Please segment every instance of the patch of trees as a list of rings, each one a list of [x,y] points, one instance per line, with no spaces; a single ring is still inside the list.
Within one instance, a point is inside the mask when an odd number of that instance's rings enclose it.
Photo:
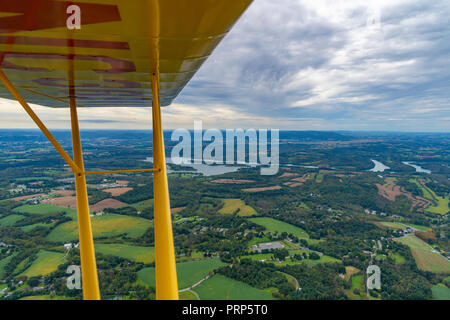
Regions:
[[[329,237],[324,241],[309,245],[310,249],[318,251],[330,256],[334,257],[341,260],[344,256],[355,257],[361,262],[365,262],[368,258],[361,250],[371,250],[370,244],[358,239],[353,238],[349,237]]]
[[[127,192],[119,196],[115,197],[116,198],[121,201],[130,204],[135,203],[149,199],[153,199],[153,184],[150,183],[144,186],[136,186],[134,189]]]
[[[419,272],[415,266],[409,263],[395,265],[390,261],[387,260],[377,263],[382,271],[381,279],[382,283],[381,290],[381,296],[383,299],[402,300],[421,300],[430,299],[432,295],[431,289],[431,285],[428,279]]]
[[[54,213],[42,215],[33,215],[31,214],[15,223],[14,227],[18,227],[39,223],[51,223],[52,221],[53,220],[66,218],[65,216],[64,218],[65,212],[57,212],[59,213]]]
[[[344,292],[345,285],[345,281],[338,276],[338,274],[345,274],[345,268],[339,264],[320,264],[313,267],[309,267],[303,264],[282,267],[282,271],[295,277],[299,284],[300,290],[296,291],[290,292],[287,298],[292,299],[298,299],[302,300],[307,299],[321,300],[330,299],[339,300],[346,299],[346,296]]]
[[[94,188],[88,188],[89,200],[90,203],[94,204],[102,200],[109,198],[111,198],[111,196],[110,194],[98,189]]]

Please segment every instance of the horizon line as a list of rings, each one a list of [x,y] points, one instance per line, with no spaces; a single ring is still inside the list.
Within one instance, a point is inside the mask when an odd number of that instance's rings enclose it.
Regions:
[[[336,132],[350,132],[373,133],[407,133],[440,134],[450,134],[450,131],[406,131],[384,130],[365,130],[357,129],[349,130],[351,129],[328,130],[308,130],[286,129],[277,129],[281,132]],[[80,131],[141,131],[145,131],[152,132],[152,129],[106,129],[98,128],[94,129],[86,128],[84,129],[80,128]],[[38,128],[0,128],[0,131],[23,131],[27,130],[38,131],[42,131]],[[230,129],[236,130],[241,129],[245,130],[250,129],[260,130],[261,129],[273,130],[275,129],[260,128],[254,129],[256,128],[213,128],[217,130],[224,131]],[[50,130],[55,131],[66,131],[71,132],[71,129],[61,129],[57,128],[53,129],[50,128]],[[170,129],[165,129],[162,131],[174,131],[180,128]],[[185,129],[189,131],[195,131],[192,129]],[[203,129],[202,131],[210,130],[208,129]]]

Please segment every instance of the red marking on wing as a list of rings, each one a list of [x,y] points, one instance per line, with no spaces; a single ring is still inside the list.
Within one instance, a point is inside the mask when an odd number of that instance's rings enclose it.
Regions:
[[[7,17],[0,18],[0,32],[7,33],[25,31],[31,31],[42,30],[66,26],[68,15],[66,12],[68,6],[73,5],[79,6],[81,10],[81,21],[82,25],[117,21],[121,21],[120,13],[117,6],[112,5],[89,3],[69,2],[65,2],[50,0],[2,0],[0,3],[0,12],[13,13],[21,14]]]
[[[65,46],[76,47],[90,48],[101,49],[108,49],[129,50],[130,48],[127,42],[99,41],[101,40],[85,40],[73,39],[73,45],[68,45],[67,39],[49,38],[42,38],[32,37],[18,36],[14,37],[6,36],[0,36],[0,44],[17,45],[31,45],[52,46],[56,46],[67,47]]]

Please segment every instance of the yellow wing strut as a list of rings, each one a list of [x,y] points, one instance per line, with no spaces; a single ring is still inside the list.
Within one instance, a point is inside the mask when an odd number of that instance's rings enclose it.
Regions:
[[[164,147],[163,132],[161,122],[161,111],[159,99],[159,81],[157,73],[153,73],[152,78],[153,106],[152,109],[153,133],[153,167],[160,169],[154,172],[154,217],[155,239],[155,268],[156,290],[156,299],[161,300],[179,300],[175,257],[172,226],[169,194]]]

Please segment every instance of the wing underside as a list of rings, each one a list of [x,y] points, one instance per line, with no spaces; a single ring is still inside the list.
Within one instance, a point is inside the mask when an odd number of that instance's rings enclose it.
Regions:
[[[0,0],[0,66],[9,79],[20,91],[28,102],[51,107],[68,107],[69,89],[73,87],[77,101],[81,107],[151,106],[152,95],[150,78],[152,73],[160,72],[160,99],[163,106],[169,105],[179,94],[248,6],[252,0],[83,0],[75,1],[41,0]],[[8,91],[0,85],[0,98],[12,99]],[[75,28],[80,21],[80,29]]]

